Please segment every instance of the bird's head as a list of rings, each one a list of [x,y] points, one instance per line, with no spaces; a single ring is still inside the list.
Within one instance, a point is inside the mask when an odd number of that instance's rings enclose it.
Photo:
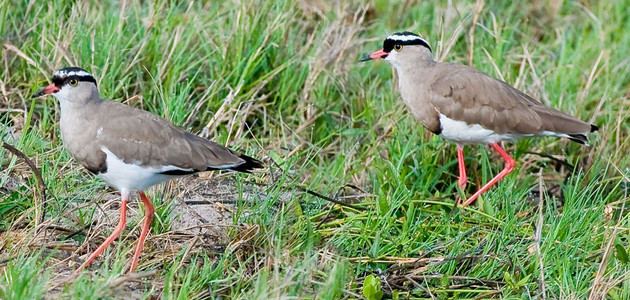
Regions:
[[[51,94],[61,103],[75,103],[75,104],[88,102],[92,99],[99,99],[96,81],[92,75],[83,69],[76,67],[69,67],[58,70],[54,73],[51,83],[34,94],[33,98],[42,96],[43,95]]]
[[[389,61],[394,67],[409,65],[413,64],[415,61],[425,59],[433,59],[432,57],[431,48],[426,40],[414,33],[406,31],[391,34],[384,40],[382,49],[375,51],[364,56],[358,61],[362,62],[371,60],[382,59]]]

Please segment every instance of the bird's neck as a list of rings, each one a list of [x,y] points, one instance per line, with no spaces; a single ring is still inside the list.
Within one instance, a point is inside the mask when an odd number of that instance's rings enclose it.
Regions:
[[[68,138],[72,139],[74,136],[86,134],[91,123],[96,118],[98,118],[97,112],[97,108],[103,101],[99,99],[85,102],[86,103],[76,103],[65,101],[60,101],[60,128],[63,139],[66,143]]]
[[[402,100],[417,120],[421,122],[426,127],[435,132],[436,126],[432,123],[430,118],[435,112],[432,106],[429,104],[428,93],[432,79],[435,75],[434,68],[437,64],[433,59],[421,61],[401,68],[396,68],[398,76],[398,87]]]
[[[431,57],[419,59],[414,62],[403,64],[398,64],[394,65],[399,75],[415,74],[417,75],[418,73],[431,68],[438,63]]]
[[[399,89],[403,95],[407,89],[411,89],[413,90],[408,92],[417,93],[413,91],[427,82],[427,77],[431,76],[433,67],[437,64],[435,60],[431,59],[423,59],[410,64],[405,65],[401,65],[395,66],[397,72],[399,85]]]

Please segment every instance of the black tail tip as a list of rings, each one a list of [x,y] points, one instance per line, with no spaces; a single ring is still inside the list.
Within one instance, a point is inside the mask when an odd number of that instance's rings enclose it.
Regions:
[[[593,132],[599,130],[599,127],[593,124],[591,124],[591,131],[589,132]]]
[[[585,134],[569,134],[569,139],[573,141],[584,145],[588,145],[588,140]]]
[[[235,167],[231,168],[230,169],[235,171],[247,173],[251,173],[252,170],[257,169],[261,169],[265,167],[261,161],[246,155],[242,154],[239,157],[245,161],[245,162]]]

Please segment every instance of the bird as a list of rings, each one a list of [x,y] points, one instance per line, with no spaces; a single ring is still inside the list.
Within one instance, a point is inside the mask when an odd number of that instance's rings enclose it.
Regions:
[[[74,159],[95,175],[120,192],[121,198],[119,223],[108,237],[87,259],[75,272],[76,275],[95,260],[121,233],[126,227],[126,214],[127,204],[134,190],[138,193],[145,208],[144,219],[129,271],[135,271],[154,213],[154,206],[144,192],[149,187],[175,178],[199,172],[215,170],[230,170],[249,173],[255,169],[263,168],[263,163],[259,160],[233,151],[216,143],[185,131],[166,120],[147,111],[132,107],[116,101],[101,99],[95,78],[85,70],[77,67],[67,67],[56,71],[52,78],[52,82],[34,94],[33,98],[52,94],[60,104],[60,127],[62,142]]]
[[[464,162],[464,145],[475,144],[488,144],[504,158],[505,164],[503,169],[493,178],[462,203],[463,207],[470,205],[481,195],[515,169],[516,161],[498,144],[503,141],[515,141],[523,138],[548,136],[566,138],[578,143],[588,145],[588,134],[599,129],[596,125],[585,122],[545,105],[505,82],[490,76],[470,66],[435,61],[429,43],[421,36],[412,32],[406,31],[391,34],[383,41],[383,48],[360,57],[359,62],[384,59],[395,68],[398,78],[398,87],[402,100],[415,119],[431,132],[446,140],[456,144],[458,161],[458,184],[463,192],[467,184],[466,168]]]

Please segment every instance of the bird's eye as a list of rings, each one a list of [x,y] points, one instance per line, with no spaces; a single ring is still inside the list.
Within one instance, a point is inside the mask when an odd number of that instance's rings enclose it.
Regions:
[[[68,82],[70,86],[76,86],[78,84],[78,80],[76,79],[70,79]]]
[[[399,44],[395,44],[394,46],[394,50],[399,51],[401,51],[403,47],[403,45]]]

